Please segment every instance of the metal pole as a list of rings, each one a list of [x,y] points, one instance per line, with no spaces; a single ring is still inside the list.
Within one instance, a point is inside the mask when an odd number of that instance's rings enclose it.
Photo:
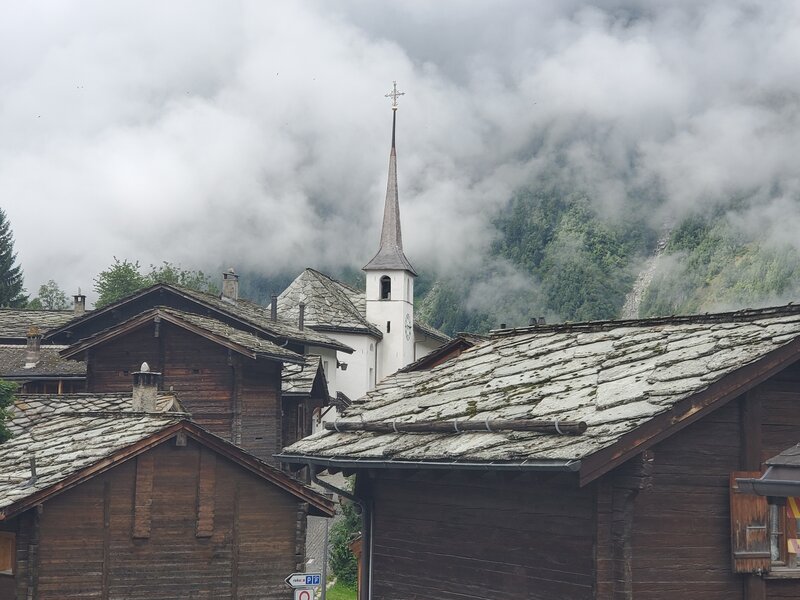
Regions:
[[[323,550],[322,579],[321,600],[326,600],[327,586],[327,570],[329,554],[329,527],[330,519],[326,518],[325,523],[324,543]]]

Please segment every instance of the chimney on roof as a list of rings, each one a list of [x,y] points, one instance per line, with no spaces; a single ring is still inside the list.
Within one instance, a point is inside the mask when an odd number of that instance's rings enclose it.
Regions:
[[[27,342],[26,351],[25,368],[32,368],[39,362],[40,358],[41,335],[38,327],[34,325],[31,325],[27,333]]]
[[[300,302],[302,303],[299,303],[299,307],[298,328],[301,330],[305,329],[304,328],[304,323],[305,303]]]
[[[273,322],[277,321],[277,304],[278,298],[277,294],[271,294],[271,300],[270,317]]]
[[[148,364],[145,361],[141,366],[140,371],[133,373],[133,385],[132,410],[138,412],[155,412],[158,384],[158,380],[161,374],[157,372],[151,372]]]
[[[230,267],[227,272],[223,273],[222,295],[223,299],[227,299],[235,301],[238,300],[239,292],[239,283],[238,281],[239,277],[235,272],[234,268]]]
[[[79,287],[77,294],[73,296],[74,303],[73,308],[74,315],[77,316],[84,315],[85,311],[86,296],[82,294],[81,290]]]

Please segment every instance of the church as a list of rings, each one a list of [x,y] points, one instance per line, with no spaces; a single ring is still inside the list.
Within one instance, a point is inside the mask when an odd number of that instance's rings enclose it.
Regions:
[[[362,396],[384,378],[433,351],[450,340],[445,334],[415,319],[414,314],[414,281],[417,273],[403,252],[397,179],[396,134],[397,98],[401,95],[395,83],[393,90],[386,96],[392,99],[392,133],[387,188],[379,250],[363,268],[366,274],[366,292],[361,291],[311,268],[303,271],[277,298],[277,309],[282,317],[297,321],[354,349],[344,362],[337,359],[335,353],[321,349],[312,350],[322,356],[324,371],[332,394],[338,397],[340,406]]]

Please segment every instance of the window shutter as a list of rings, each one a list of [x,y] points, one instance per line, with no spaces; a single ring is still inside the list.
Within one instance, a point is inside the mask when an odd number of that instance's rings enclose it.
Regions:
[[[15,568],[15,558],[16,538],[14,533],[10,532],[0,532],[0,573],[5,574],[14,574]]]
[[[769,571],[771,560],[769,530],[768,532],[769,511],[766,497],[740,492],[736,482],[736,478],[758,478],[763,473],[759,472],[740,471],[731,473],[730,482],[731,536],[733,570],[737,573],[761,573]]]

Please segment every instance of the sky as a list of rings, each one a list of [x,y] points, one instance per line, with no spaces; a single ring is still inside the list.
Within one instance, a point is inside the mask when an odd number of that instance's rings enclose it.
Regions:
[[[235,268],[270,275],[313,267],[324,270],[363,266],[377,250],[391,134],[391,108],[385,96],[395,79],[403,95],[398,113],[398,172],[405,251],[417,269],[455,275],[481,269],[494,236],[491,219],[519,189],[552,174],[590,191],[600,213],[624,211],[625,199],[643,190],[661,199],[652,216],[655,226],[697,211],[724,196],[744,195],[751,200],[735,221],[741,229],[797,245],[800,220],[800,126],[800,3],[694,0],[579,2],[571,0],[407,1],[396,3],[361,0],[278,2],[221,0],[35,1],[4,5],[0,34],[0,203],[10,220],[28,291],[53,278],[71,295],[79,286],[91,295],[92,279],[117,257],[150,265],[168,261],[193,269]]]

